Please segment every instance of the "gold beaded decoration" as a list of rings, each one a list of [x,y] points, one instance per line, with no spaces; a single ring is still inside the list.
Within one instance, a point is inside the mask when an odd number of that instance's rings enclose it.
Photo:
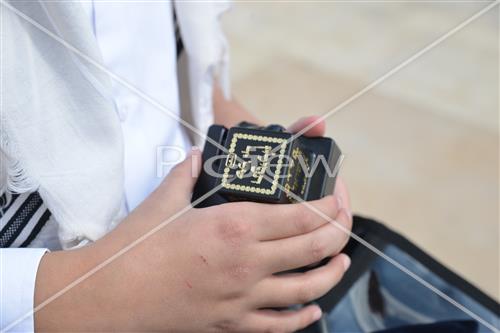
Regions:
[[[229,189],[247,192],[269,195],[273,195],[276,191],[283,164],[283,159],[287,145],[287,139],[267,136],[256,135],[244,133],[234,133],[228,151],[229,154],[235,154],[236,144],[239,138],[240,139],[257,141],[261,142],[276,143],[280,144],[280,147],[278,159],[276,166],[276,170],[271,184],[271,188],[261,188],[253,186],[234,184],[228,183],[230,168],[225,166],[222,179],[222,187]]]

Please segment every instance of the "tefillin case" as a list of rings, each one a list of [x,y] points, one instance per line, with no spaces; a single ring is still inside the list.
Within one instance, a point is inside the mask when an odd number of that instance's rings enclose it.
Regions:
[[[341,152],[332,139],[322,137],[310,138],[299,136],[295,138],[278,125],[263,127],[244,123],[230,129],[216,125],[210,126],[202,156],[204,165],[194,190],[192,200],[196,207],[206,207],[233,201],[246,200],[271,203],[285,203],[299,201],[296,199],[311,200],[320,198],[333,192],[337,174],[341,161]],[[428,309],[437,298],[431,298],[427,289],[367,248],[351,238],[343,251],[351,257],[352,265],[338,285],[316,301],[325,315],[318,321],[305,329],[301,333],[333,333],[349,331],[354,318],[361,318],[356,309],[370,309],[379,323],[384,307],[379,306],[396,299],[408,309],[417,304],[425,304]],[[397,256],[399,262],[422,279],[430,279],[437,282],[441,292],[462,301],[491,323],[498,323],[500,305],[493,299],[444,266],[408,240],[376,221],[354,215],[352,232],[391,258]],[[451,320],[463,320],[453,324],[476,325],[474,332],[486,332],[491,330],[473,320],[467,315],[446,302],[436,302],[433,308],[440,308],[429,318],[439,326],[424,325],[418,320],[406,320],[405,324],[415,326],[399,326],[403,323],[389,325],[387,330],[376,332],[436,332],[442,321],[446,324]],[[394,292],[384,296],[381,289],[387,292],[395,288]],[[352,300],[357,300],[357,304],[352,304]]]
[[[313,137],[295,136],[278,125],[272,125],[261,127],[248,123],[243,123],[229,129],[219,125],[211,125],[202,155],[203,167],[193,193],[192,201],[198,209],[231,201],[250,201],[272,203],[288,203],[304,200],[315,200],[333,193],[336,177],[341,161],[341,152],[334,140],[324,137]],[[215,193],[208,195],[216,187]]]

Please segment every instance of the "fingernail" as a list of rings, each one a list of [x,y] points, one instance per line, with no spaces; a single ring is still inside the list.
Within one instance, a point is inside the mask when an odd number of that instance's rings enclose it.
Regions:
[[[194,155],[196,154],[200,151],[199,147],[195,146],[192,146],[191,149],[186,156],[186,158],[190,158]]]
[[[345,271],[347,271],[349,268],[351,264],[351,260],[350,257],[344,254],[342,255],[342,259],[344,270]]]
[[[352,221],[352,213],[346,208],[342,208],[342,210],[347,216],[350,221]]]
[[[316,321],[320,319],[322,315],[322,310],[318,307],[313,313],[313,320]]]
[[[338,208],[337,206],[337,208],[339,211],[342,207],[342,198],[340,196],[336,196]]]

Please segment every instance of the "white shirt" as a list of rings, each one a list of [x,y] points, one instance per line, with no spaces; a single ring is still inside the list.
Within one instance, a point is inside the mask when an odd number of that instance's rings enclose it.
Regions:
[[[92,25],[101,51],[106,68],[146,94],[176,115],[180,115],[176,67],[176,48],[172,4],[168,2],[149,3],[125,2],[82,2]],[[179,123],[153,106],[119,83],[113,81],[112,92],[121,122],[124,139],[125,199],[129,210],[133,209],[156,188],[175,163],[181,161],[191,144]],[[0,328],[4,329],[13,322],[24,316],[15,326],[9,328],[9,331],[24,332],[34,331],[32,311],[36,274],[39,263],[46,249],[0,249]],[[42,234],[32,243],[39,247],[43,246],[52,250],[58,247],[44,240],[53,239],[55,228],[48,226],[46,234]]]

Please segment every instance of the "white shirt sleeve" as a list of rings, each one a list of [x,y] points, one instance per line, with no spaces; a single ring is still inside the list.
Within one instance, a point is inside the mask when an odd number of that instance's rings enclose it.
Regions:
[[[0,251],[0,330],[10,332],[34,332],[34,319],[33,315],[34,299],[34,291],[37,271],[41,258],[48,249],[30,248],[2,248]]]

